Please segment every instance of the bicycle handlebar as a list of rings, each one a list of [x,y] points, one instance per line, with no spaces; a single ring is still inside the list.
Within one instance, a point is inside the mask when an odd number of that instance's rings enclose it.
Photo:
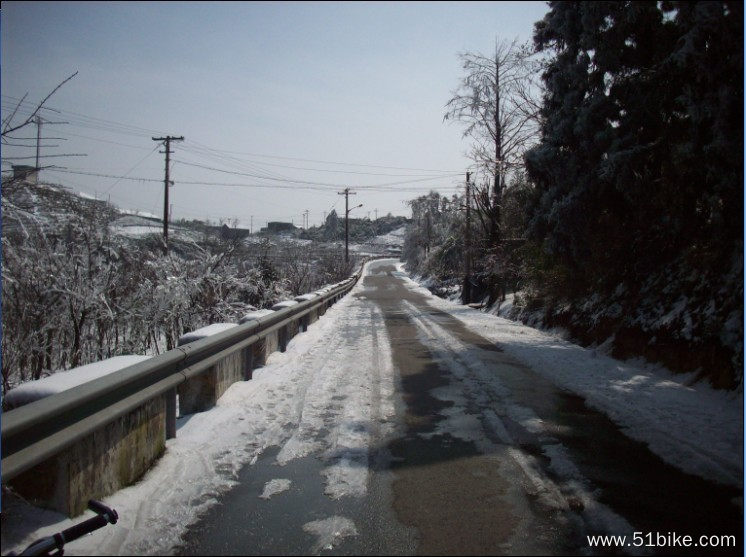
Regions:
[[[90,500],[88,504],[88,508],[97,513],[97,516],[90,518],[63,531],[36,541],[30,545],[22,552],[18,555],[24,556],[29,555],[50,555],[52,551],[56,551],[61,555],[65,544],[103,527],[109,523],[114,524],[118,521],[118,516],[117,512],[98,501]]]

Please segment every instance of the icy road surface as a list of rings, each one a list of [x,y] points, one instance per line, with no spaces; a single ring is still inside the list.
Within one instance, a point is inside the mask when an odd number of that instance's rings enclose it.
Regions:
[[[585,535],[654,532],[689,534],[735,534],[741,554],[743,425],[740,397],[684,384],[687,378],[614,360],[527,327],[438,299],[406,277],[391,259],[370,263],[356,288],[303,334],[292,340],[286,353],[275,353],[250,382],[233,384],[213,410],[180,419],[177,439],[168,441],[166,454],[141,482],[106,499],[119,513],[121,521],[67,547],[70,554],[576,554],[591,554]],[[57,513],[37,511],[4,497],[2,553],[71,524]]]

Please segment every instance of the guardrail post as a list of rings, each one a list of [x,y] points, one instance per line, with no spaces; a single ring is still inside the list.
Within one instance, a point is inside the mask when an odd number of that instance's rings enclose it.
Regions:
[[[244,364],[243,375],[244,380],[247,381],[252,379],[253,369],[253,346],[249,346],[244,349],[243,360]]]
[[[288,325],[284,325],[286,326],[281,327],[278,332],[280,352],[285,352],[287,347],[288,341],[288,333],[289,333],[288,329]]]
[[[176,420],[177,414],[176,405],[177,389],[174,388],[165,393],[166,403],[166,439],[171,439],[176,437]]]

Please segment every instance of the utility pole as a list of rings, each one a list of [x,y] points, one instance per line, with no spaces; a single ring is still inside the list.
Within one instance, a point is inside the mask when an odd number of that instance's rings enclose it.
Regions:
[[[251,215],[250,218],[250,234],[253,234],[253,215]]]
[[[41,117],[37,115],[35,120],[37,127],[37,133],[36,154],[35,167],[37,174],[37,181],[40,168],[39,165],[40,152],[41,132],[42,121]]]
[[[349,214],[350,211],[348,203],[349,195],[356,195],[356,192],[350,192],[349,188],[345,188],[344,192],[338,192],[338,195],[345,195],[345,262],[347,263],[349,260],[349,230],[348,226]],[[357,206],[358,207],[362,206],[362,204]]]
[[[37,181],[39,181],[41,167],[40,166],[40,162],[41,154],[40,156],[41,140],[41,128],[43,123],[50,124],[69,124],[69,122],[61,122],[44,120],[37,114],[33,120],[37,127],[36,145],[35,164],[34,168],[37,176]],[[44,157],[55,157],[78,156],[88,156],[85,154],[55,154],[53,155],[47,155]],[[47,139],[64,140],[66,138],[49,138]],[[47,145],[44,147],[55,147],[58,145]],[[25,158],[33,158],[31,157],[22,157]]]
[[[171,153],[170,146],[171,141],[183,141],[184,137],[167,136],[165,137],[152,137],[152,140],[163,142],[166,151],[160,151],[160,153],[165,153],[165,167],[164,190],[164,207],[163,230],[164,248],[165,254],[168,254],[168,243],[169,197],[168,195],[169,187],[172,183],[169,176],[170,156]]]
[[[308,218],[309,210],[305,210],[303,214],[304,218],[304,228],[307,230],[309,226],[308,223]]]
[[[462,291],[462,302],[466,304],[470,303],[471,295],[471,283],[470,279],[471,271],[471,248],[470,225],[470,172],[466,171],[466,208],[465,231],[465,274],[464,283]]]
[[[375,219],[377,222],[378,218],[378,209],[376,209],[374,210],[375,214]]]

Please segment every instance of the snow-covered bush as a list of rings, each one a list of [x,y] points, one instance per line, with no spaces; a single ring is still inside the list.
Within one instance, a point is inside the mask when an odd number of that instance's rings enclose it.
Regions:
[[[69,202],[70,194],[39,186],[4,183],[2,190],[3,229],[2,238],[2,362],[3,392],[24,381],[38,379],[56,370],[67,369],[122,354],[155,354],[175,347],[181,334],[215,322],[235,321],[252,309],[271,307],[277,301],[305,293],[349,276],[353,262],[345,263],[343,253],[298,248],[291,253],[283,246],[249,244],[235,238],[204,237],[197,241],[172,241],[172,250],[165,256],[158,237],[134,240],[110,234],[108,224],[111,218],[107,211],[95,210]],[[39,210],[38,198],[52,194],[66,202],[53,212]]]

